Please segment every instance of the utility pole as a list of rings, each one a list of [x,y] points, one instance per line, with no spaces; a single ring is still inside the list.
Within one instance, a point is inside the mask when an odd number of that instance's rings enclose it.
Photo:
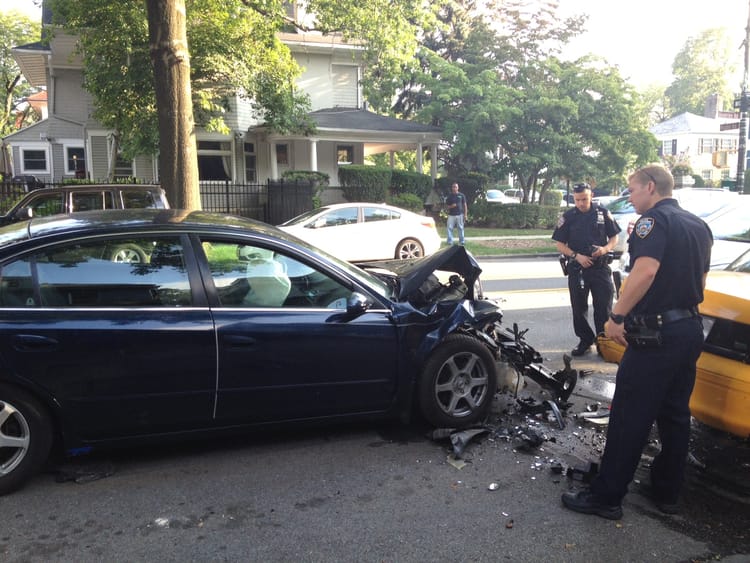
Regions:
[[[748,135],[748,97],[750,94],[748,91],[750,59],[750,2],[749,0],[748,15],[748,21],[746,27],[746,33],[744,43],[744,67],[742,87],[740,102],[740,119],[737,174],[735,186],[735,190],[745,192],[744,177],[746,165],[746,147]]]

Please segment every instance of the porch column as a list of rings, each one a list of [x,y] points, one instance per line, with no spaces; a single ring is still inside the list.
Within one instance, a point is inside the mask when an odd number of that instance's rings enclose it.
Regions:
[[[271,179],[275,180],[278,179],[278,170],[277,159],[276,144],[275,140],[271,140],[269,144],[270,144],[270,163]]]
[[[437,174],[437,151],[438,145],[434,144],[430,146],[431,171],[430,171],[433,182],[436,180]]]
[[[423,172],[423,146],[421,142],[417,144],[416,165],[418,174]]]
[[[309,144],[309,151],[310,171],[318,171],[317,152],[317,139],[310,139]]]

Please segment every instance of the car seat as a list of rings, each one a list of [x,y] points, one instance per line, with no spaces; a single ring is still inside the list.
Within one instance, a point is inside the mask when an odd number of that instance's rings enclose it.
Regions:
[[[262,249],[254,249],[247,264],[247,280],[250,288],[243,300],[243,305],[247,306],[270,307],[278,307],[283,304],[290,292],[291,282],[283,263],[274,259],[273,251]]]

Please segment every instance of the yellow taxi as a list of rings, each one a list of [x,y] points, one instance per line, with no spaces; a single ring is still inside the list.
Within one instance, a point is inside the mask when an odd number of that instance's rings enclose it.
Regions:
[[[726,269],[709,273],[703,303],[698,306],[704,319],[705,343],[697,364],[697,372],[695,386],[690,402],[691,413],[698,420],[711,427],[745,438],[750,436],[750,252],[746,252]],[[618,363],[624,351],[624,347],[601,335],[597,342],[599,352],[606,361]]]

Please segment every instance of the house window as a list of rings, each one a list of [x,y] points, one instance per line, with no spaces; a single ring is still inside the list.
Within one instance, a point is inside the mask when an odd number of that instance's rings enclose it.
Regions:
[[[197,149],[198,153],[199,181],[222,181],[231,179],[231,171],[232,155],[230,142],[226,141],[198,141]]]
[[[257,174],[256,157],[254,143],[244,143],[245,180],[248,182],[257,182]]]
[[[337,145],[337,164],[342,165],[352,164],[354,160],[354,147],[351,145]]]
[[[712,170],[710,169],[703,169],[701,172],[701,177],[706,181],[711,181],[712,177]]]
[[[47,161],[47,152],[43,149],[21,149],[22,154],[23,168],[23,172],[48,172]]]
[[[720,171],[721,176],[720,176],[722,180],[726,180],[730,178],[730,170],[729,168],[725,168]]]
[[[724,138],[720,140],[720,148],[723,150],[735,150],[737,146],[737,139],[730,139]]]
[[[331,74],[333,90],[333,103],[334,107],[356,108],[359,107],[359,80],[358,67],[353,65],[341,65],[333,64],[331,67]]]
[[[672,140],[664,140],[666,141],[662,141],[662,155],[670,155],[674,154],[673,151],[673,144]]]
[[[698,150],[699,154],[711,153],[714,152],[714,148],[717,144],[713,138],[699,138],[699,145]]]
[[[286,166],[289,164],[289,159],[288,144],[276,144],[276,155],[277,165],[281,165]]]
[[[65,147],[66,159],[66,174],[74,175],[78,172],[83,172],[85,175],[85,158],[84,149],[81,147]]]
[[[133,170],[133,164],[132,160],[128,160],[123,158],[122,154],[119,151],[117,157],[115,164],[114,171],[114,175],[115,179],[126,179],[134,177]]]

